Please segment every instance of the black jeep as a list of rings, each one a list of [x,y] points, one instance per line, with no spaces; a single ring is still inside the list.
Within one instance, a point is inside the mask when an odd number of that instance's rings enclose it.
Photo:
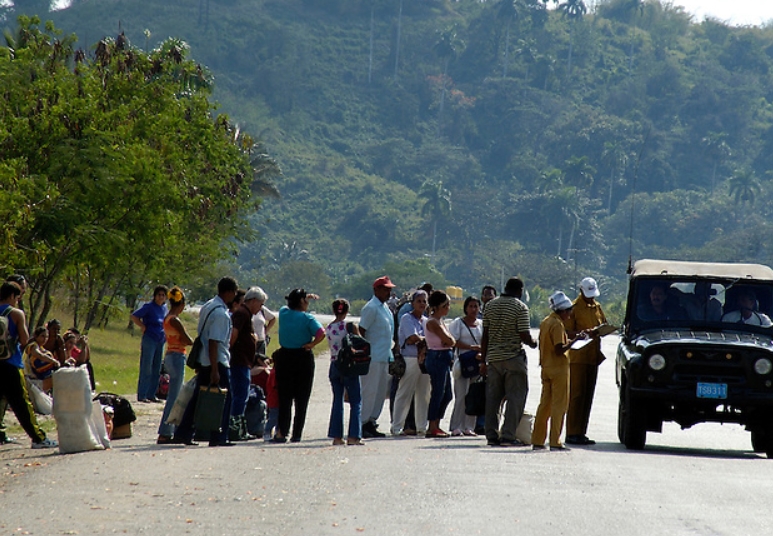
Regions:
[[[661,432],[663,421],[673,421],[686,428],[701,422],[740,423],[750,431],[753,449],[773,458],[773,324],[770,317],[773,312],[773,270],[767,266],[751,264],[706,263],[654,260],[642,260],[634,263],[630,276],[628,299],[621,340],[616,357],[616,378],[619,390],[618,437],[628,449],[644,449],[647,431]]]

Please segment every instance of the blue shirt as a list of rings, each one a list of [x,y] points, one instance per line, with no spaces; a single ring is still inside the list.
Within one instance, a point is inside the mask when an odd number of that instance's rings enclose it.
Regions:
[[[313,341],[320,330],[323,330],[321,323],[309,313],[283,306],[279,309],[278,320],[279,324],[278,333],[280,346],[289,349],[298,349]]]
[[[389,362],[392,357],[392,351],[394,327],[394,319],[390,310],[386,304],[382,302],[374,295],[369,302],[362,308],[360,316],[360,326],[366,330],[365,338],[368,340],[371,346],[371,359],[375,362]]]
[[[418,349],[416,344],[406,344],[405,341],[414,334],[424,338],[425,335],[423,318],[417,318],[411,312],[401,316],[398,331],[398,339],[401,351],[399,352],[405,357],[418,357]]]
[[[226,304],[219,296],[215,296],[201,307],[199,318],[198,331],[203,347],[202,351],[199,357],[199,363],[204,366],[212,366],[209,357],[209,340],[217,341],[217,361],[226,367],[230,367],[230,355],[229,348],[232,325],[230,316]]]
[[[165,342],[166,339],[163,327],[163,322],[168,310],[165,305],[158,305],[154,300],[145,304],[132,315],[140,319],[146,328],[143,336],[147,336],[158,342]]]
[[[20,369],[24,368],[21,349],[18,338],[18,329],[13,319],[10,318],[10,314],[9,312],[8,320],[9,330],[9,334],[11,338],[15,339],[15,347],[13,355],[6,362]],[[5,304],[0,306],[0,313],[4,312],[8,308],[12,306]]]

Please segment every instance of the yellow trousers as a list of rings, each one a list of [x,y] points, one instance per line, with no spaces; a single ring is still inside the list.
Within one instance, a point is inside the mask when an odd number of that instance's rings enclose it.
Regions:
[[[542,388],[540,401],[535,418],[534,427],[532,434],[532,445],[544,445],[547,433],[548,421],[550,419],[550,446],[561,446],[561,436],[565,415],[567,411],[569,402],[569,386],[570,370],[567,362],[567,366],[551,368],[543,368],[541,372]]]

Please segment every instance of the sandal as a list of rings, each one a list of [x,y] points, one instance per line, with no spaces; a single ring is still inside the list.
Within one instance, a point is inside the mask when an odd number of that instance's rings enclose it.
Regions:
[[[334,438],[333,441],[332,445],[334,446],[338,446],[346,444],[342,438]]]
[[[346,441],[347,446],[364,446],[365,442],[360,438],[351,438]]]
[[[159,445],[170,444],[174,444],[175,442],[171,436],[169,436],[159,435],[156,443]]]
[[[428,431],[425,435],[425,437],[430,438],[447,438],[451,436],[446,432],[441,429],[437,428],[439,429]]]

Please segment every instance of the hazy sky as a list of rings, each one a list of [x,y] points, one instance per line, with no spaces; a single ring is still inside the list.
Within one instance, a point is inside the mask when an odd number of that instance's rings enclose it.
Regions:
[[[675,6],[683,6],[687,11],[695,16],[695,22],[699,22],[706,16],[711,16],[734,25],[759,25],[773,19],[773,1],[769,0],[672,0]]]

